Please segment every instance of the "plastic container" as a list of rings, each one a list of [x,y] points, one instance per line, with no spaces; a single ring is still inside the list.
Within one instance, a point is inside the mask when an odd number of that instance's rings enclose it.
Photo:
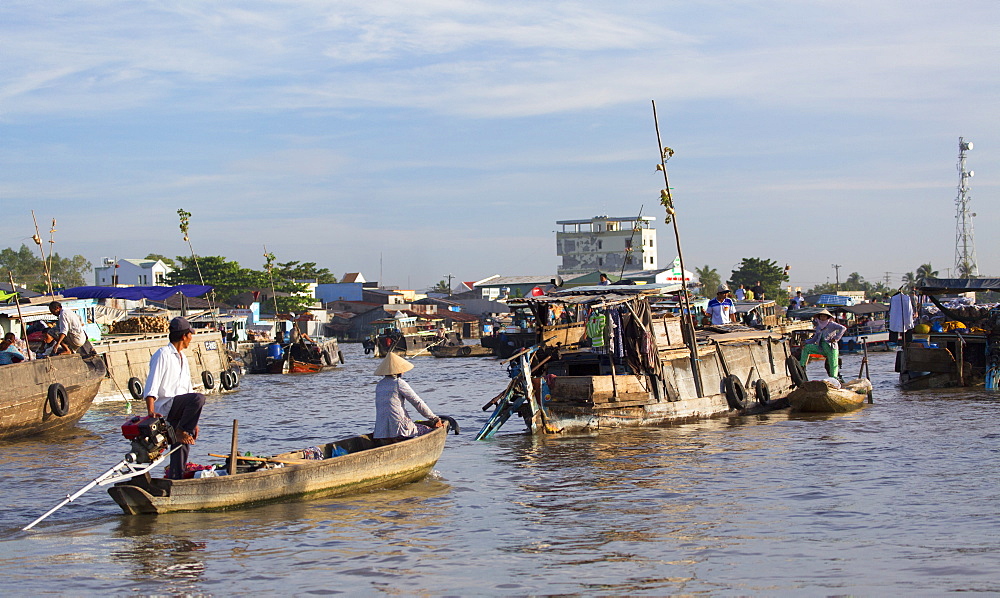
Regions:
[[[267,348],[267,357],[274,360],[281,360],[283,356],[283,348],[279,343],[275,342],[268,345]]]

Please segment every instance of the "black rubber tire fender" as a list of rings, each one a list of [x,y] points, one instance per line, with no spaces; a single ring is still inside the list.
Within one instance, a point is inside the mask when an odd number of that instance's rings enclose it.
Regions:
[[[754,383],[754,391],[758,403],[762,405],[768,403],[771,397],[769,387],[766,381],[759,378]]]
[[[220,373],[219,377],[223,390],[232,390],[235,386],[234,373],[229,370],[225,370]]]
[[[64,386],[59,383],[54,383],[49,386],[47,395],[49,405],[53,414],[59,417],[66,416],[70,409],[70,404],[68,394]]]
[[[463,356],[467,356],[471,355],[472,351],[472,347],[468,346],[464,346],[457,350],[458,355]]]
[[[214,389],[215,385],[215,380],[213,375],[210,371],[204,370],[201,375],[204,387],[206,390],[210,390]]]
[[[746,408],[747,402],[746,390],[741,380],[736,375],[729,375],[724,380],[724,386],[727,402],[731,409],[737,410]]]
[[[127,383],[127,387],[130,394],[134,399],[138,400],[142,400],[143,398],[142,394],[143,390],[143,386],[141,381],[136,377],[130,377]]]
[[[794,386],[798,387],[808,381],[808,376],[804,368],[798,360],[791,356],[786,359],[786,366]]]

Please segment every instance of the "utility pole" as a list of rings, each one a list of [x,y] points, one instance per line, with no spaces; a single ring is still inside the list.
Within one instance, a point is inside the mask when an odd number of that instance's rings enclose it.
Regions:
[[[448,297],[452,296],[452,283],[453,275],[451,274],[447,274],[449,275],[446,275],[448,283]]]
[[[888,287],[890,283],[891,277],[890,278],[891,273],[887,271],[885,272],[884,273],[884,283],[886,287]]]
[[[836,279],[835,290],[839,291],[839,270],[842,266],[838,264],[832,264],[831,267],[835,268],[836,274]]]

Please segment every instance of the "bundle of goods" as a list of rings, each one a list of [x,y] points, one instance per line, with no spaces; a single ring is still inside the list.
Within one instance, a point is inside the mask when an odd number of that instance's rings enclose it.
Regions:
[[[130,334],[153,333],[167,333],[169,330],[169,323],[166,318],[158,316],[137,316],[115,322],[112,326],[110,332],[113,334]]]

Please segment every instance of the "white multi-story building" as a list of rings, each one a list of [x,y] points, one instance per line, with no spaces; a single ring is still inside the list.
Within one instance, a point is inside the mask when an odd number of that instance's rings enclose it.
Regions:
[[[104,258],[101,266],[94,269],[96,286],[161,286],[166,285],[165,276],[173,270],[161,260],[139,259],[120,259],[116,261],[109,258]]]
[[[655,218],[647,216],[623,217],[600,216],[587,220],[556,221],[563,229],[556,232],[557,255],[563,259],[557,271],[560,276],[583,274],[596,271],[619,272],[633,272],[658,269],[657,258],[656,231],[649,225]]]

